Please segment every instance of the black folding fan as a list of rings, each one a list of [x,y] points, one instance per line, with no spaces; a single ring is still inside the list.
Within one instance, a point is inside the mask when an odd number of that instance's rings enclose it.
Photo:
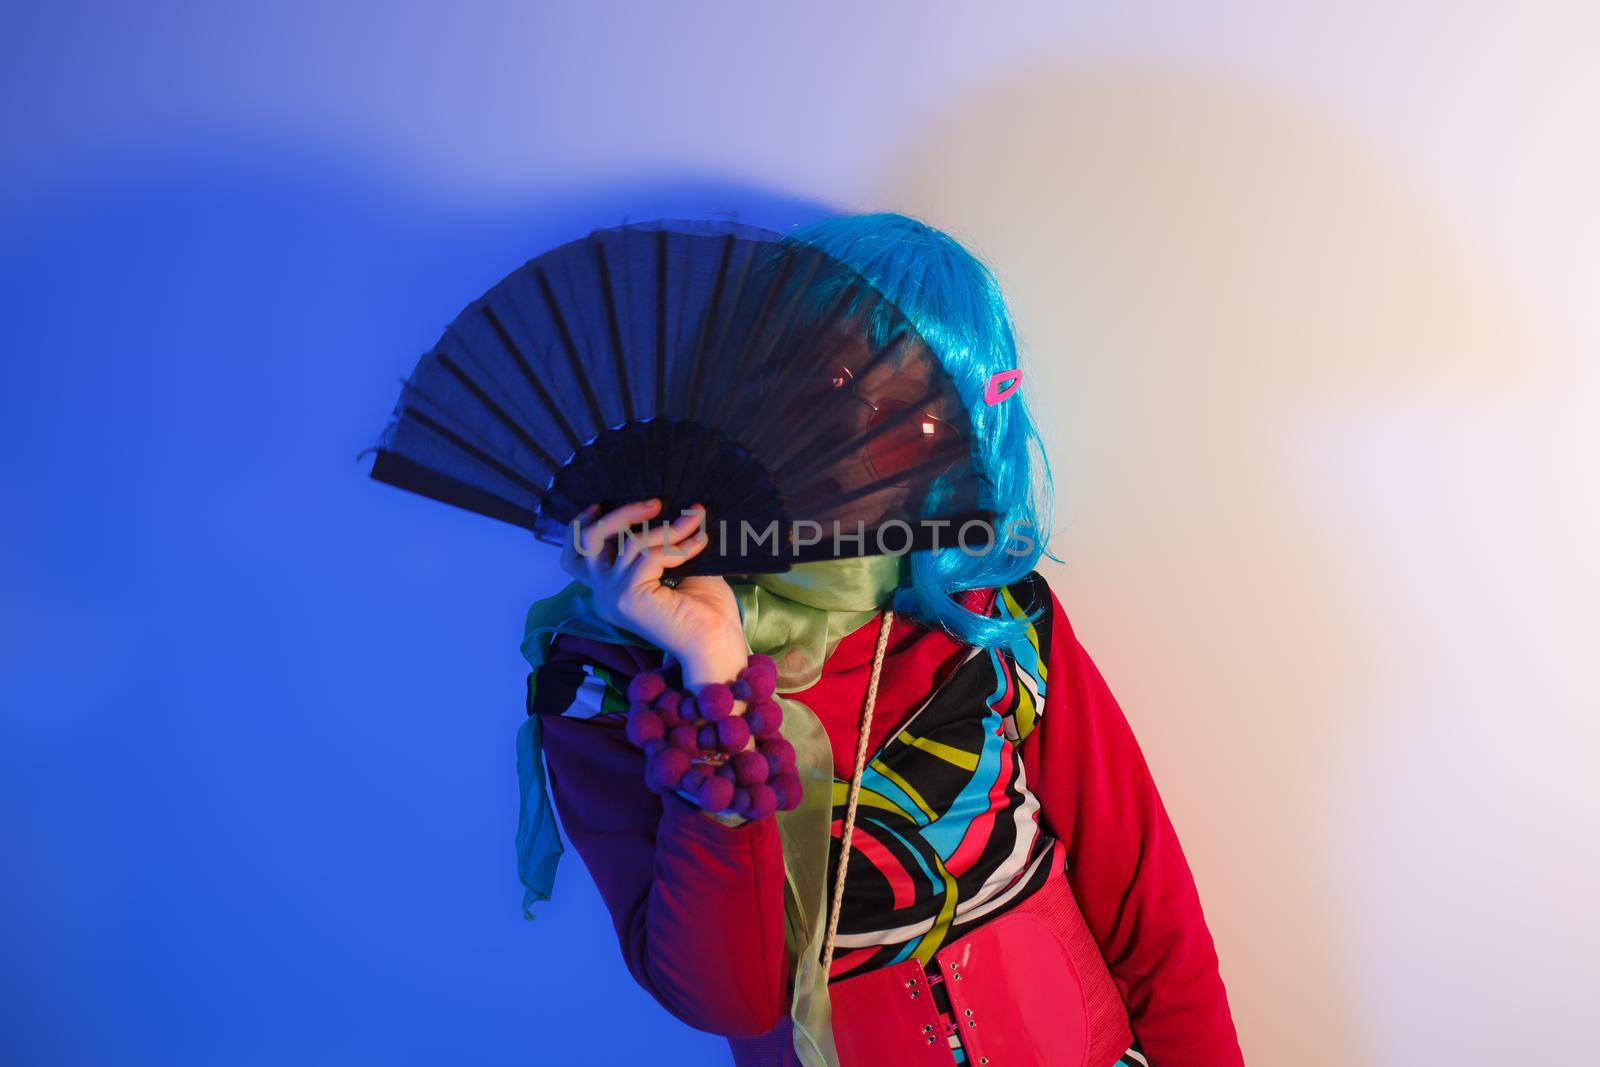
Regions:
[[[972,422],[942,363],[902,313],[854,271],[804,242],[733,223],[662,221],[601,230],[531,260],[462,311],[410,375],[377,449],[372,478],[527,528],[558,545],[583,509],[661,496],[667,519],[696,502],[706,505],[709,547],[670,575],[776,572],[809,560],[955,544],[955,531],[970,521],[993,522],[988,493],[972,465]]]

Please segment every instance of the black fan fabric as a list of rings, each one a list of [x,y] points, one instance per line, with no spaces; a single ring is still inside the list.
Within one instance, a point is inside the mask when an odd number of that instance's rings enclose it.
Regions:
[[[373,478],[529,529],[545,541],[560,543],[583,508],[662,496],[668,518],[694,503],[706,504],[711,545],[677,574],[771,573],[806,560],[954,544],[956,525],[990,520],[987,489],[973,468],[972,423],[942,363],[902,314],[852,270],[806,244],[733,223],[664,221],[598,231],[529,261],[463,310],[409,377],[377,450]]]

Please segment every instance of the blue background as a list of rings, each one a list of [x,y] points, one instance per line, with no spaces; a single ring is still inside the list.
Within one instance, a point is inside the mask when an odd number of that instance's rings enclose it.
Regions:
[[[727,188],[624,190],[561,204],[519,204],[491,214],[448,211],[385,187],[383,176],[284,163],[283,157],[207,157],[184,166],[128,164],[107,187],[37,205],[6,239],[5,478],[13,521],[6,523],[5,728],[0,784],[21,820],[6,825],[6,1063],[557,1063],[574,1051],[586,1062],[716,1062],[727,1046],[673,1022],[632,985],[580,860],[569,851],[553,900],[531,924],[522,920],[513,846],[517,801],[512,738],[522,716],[525,667],[517,652],[523,610],[562,582],[551,552],[520,532],[371,482],[357,455],[380,431],[405,373],[460,306],[534,252],[595,225],[719,206],[768,225],[813,216],[816,209]]]
[[[4,488],[0,784],[6,893],[0,928],[0,1061],[9,1064],[501,1064],[726,1062],[726,1044],[673,1021],[631,982],[581,860],[569,851],[552,901],[532,924],[522,919],[512,844],[518,806],[513,747],[527,673],[517,650],[526,605],[563,584],[549,551],[520,532],[371,482],[357,455],[381,430],[405,374],[461,305],[534,253],[595,226],[661,215],[728,213],[764,225],[815,219],[822,208],[729,181],[633,175],[625,185],[551,180],[493,197],[451,198],[312,136],[232,130],[98,145],[79,154],[28,155],[77,115],[59,92],[47,113],[8,112],[5,140],[19,162],[0,199],[4,360],[0,418]],[[91,76],[23,59],[18,45],[4,95],[21,106],[30,80]],[[98,120],[114,93],[97,86],[81,117]],[[22,43],[60,44],[23,16]],[[154,28],[127,47],[161,48]]]

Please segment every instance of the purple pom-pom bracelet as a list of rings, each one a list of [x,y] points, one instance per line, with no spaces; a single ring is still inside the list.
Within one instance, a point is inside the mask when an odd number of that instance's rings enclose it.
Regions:
[[[646,756],[645,782],[654,792],[678,792],[713,814],[732,813],[754,821],[797,806],[801,798],[801,782],[795,770],[796,755],[793,746],[780,736],[783,712],[775,697],[776,667],[770,656],[754,655],[730,683],[709,683],[693,691],[671,687],[661,671],[642,672],[629,681],[626,735]],[[734,715],[735,704],[745,703],[745,714]]]

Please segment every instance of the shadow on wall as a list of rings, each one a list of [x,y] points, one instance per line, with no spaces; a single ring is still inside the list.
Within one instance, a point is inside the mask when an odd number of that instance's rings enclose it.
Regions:
[[[1542,353],[1528,315],[1430,203],[1346,129],[1258,90],[1201,75],[1128,67],[1034,72],[949,107],[906,140],[878,184],[885,201],[968,238],[1002,275],[1018,321],[1035,403],[1057,464],[1059,588],[1142,740],[1197,873],[1250,1061],[1346,1067],[1411,1055],[1421,1025],[1439,1062],[1497,1063],[1545,1034],[1507,1034],[1499,1011],[1463,1020],[1460,1007],[1506,979],[1492,961],[1439,963],[1463,932],[1434,913],[1412,877],[1471,883],[1479,853],[1409,839],[1372,806],[1362,749],[1415,726],[1378,719],[1383,686],[1406,661],[1405,636],[1375,619],[1394,606],[1361,598],[1372,583],[1323,475],[1385,476],[1387,433],[1434,409],[1493,409],[1539,386]],[[1391,904],[1422,925],[1410,944],[1384,942]],[[1355,432],[1368,447],[1345,457],[1334,446]],[[1408,990],[1396,970],[1433,986]],[[1396,953],[1426,957],[1395,968]]]
[[[526,258],[593,227],[660,215],[734,213],[744,221],[780,227],[822,216],[822,206],[710,179],[688,178],[577,190],[543,189],[514,203],[451,201],[408,186],[392,174],[294,143],[250,146],[170,145],[137,159],[96,159],[46,192],[8,196],[0,263],[10,358],[0,368],[0,457],[11,506],[29,521],[6,525],[3,703],[0,790],[24,816],[0,845],[16,878],[0,933],[15,966],[0,971],[11,1061],[38,1063],[399,1063],[720,1062],[727,1044],[684,1027],[652,1003],[625,971],[609,919],[575,854],[536,923],[522,921],[513,839],[518,808],[513,739],[522,717],[526,669],[517,652],[526,605],[564,583],[553,555],[522,532],[371,483],[356,456],[382,429],[404,376],[461,306]]]

